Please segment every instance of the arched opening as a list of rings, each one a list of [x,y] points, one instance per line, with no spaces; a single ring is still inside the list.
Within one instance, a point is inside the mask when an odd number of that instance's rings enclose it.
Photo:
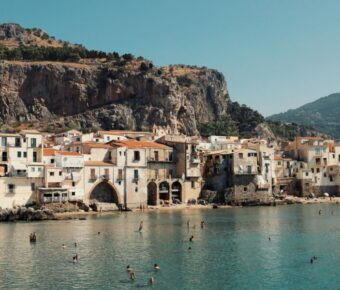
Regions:
[[[167,201],[171,200],[170,199],[169,187],[169,183],[167,182],[161,182],[159,185],[159,196],[160,200]]]
[[[92,191],[90,195],[90,199],[91,201],[95,201],[103,203],[114,203],[118,204],[119,202],[117,193],[113,187],[113,186],[108,183],[109,182],[102,182],[98,183]]]
[[[156,183],[152,182],[150,182],[147,187],[148,191],[148,195],[147,204],[149,205],[153,205],[153,206],[157,205],[157,187]]]
[[[177,201],[182,202],[182,186],[180,182],[177,181],[173,183],[171,187],[172,197],[173,201],[175,202]]]

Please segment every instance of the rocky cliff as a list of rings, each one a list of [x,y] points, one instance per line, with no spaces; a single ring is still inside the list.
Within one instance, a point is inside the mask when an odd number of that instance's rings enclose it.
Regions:
[[[81,63],[0,61],[0,121],[4,124],[31,123],[36,127],[43,128],[48,124],[57,128],[63,126],[83,128],[98,127],[106,129],[120,129],[149,130],[153,124],[177,126],[180,131],[190,135],[197,134],[197,122],[210,122],[215,118],[226,113],[229,99],[226,83],[221,73],[210,69],[182,66],[156,68],[148,61],[135,59],[124,63],[116,61],[102,63],[85,61]]]

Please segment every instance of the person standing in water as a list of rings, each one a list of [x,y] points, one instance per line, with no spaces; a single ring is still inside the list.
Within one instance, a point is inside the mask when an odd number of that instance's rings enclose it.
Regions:
[[[154,278],[152,275],[149,280],[149,284],[152,285],[154,284]]]
[[[139,230],[137,231],[142,232],[143,228],[143,221],[140,222]]]
[[[194,236],[192,234],[191,237],[189,239],[190,242],[194,242],[193,241]]]
[[[154,269],[156,270],[160,270],[160,266],[158,264],[154,264]]]
[[[202,219],[201,224],[201,229],[203,229],[205,224],[205,223]]]
[[[134,271],[130,272],[130,277],[131,281],[134,281],[136,278],[136,276],[134,272],[132,272]]]

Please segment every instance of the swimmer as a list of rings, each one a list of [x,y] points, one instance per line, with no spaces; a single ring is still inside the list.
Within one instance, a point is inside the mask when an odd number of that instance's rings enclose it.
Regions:
[[[143,228],[143,221],[141,221],[140,224],[138,231],[141,232],[142,232]]]
[[[193,249],[190,247],[187,249],[190,251]]]
[[[271,237],[269,235],[268,240],[271,241]]]
[[[321,208],[319,211],[319,215],[321,215]]]
[[[314,261],[312,257],[310,260],[311,265],[312,264],[313,264]]]
[[[73,255],[73,263],[75,263],[79,261],[79,257],[77,253],[74,257]]]
[[[156,270],[160,270],[160,266],[158,264],[154,264],[154,269]]]
[[[132,270],[132,269],[129,264],[126,268],[127,272],[131,272]]]
[[[317,258],[316,256],[313,256],[313,259],[314,261],[318,259]]]
[[[190,242],[194,242],[193,241],[194,236],[192,235],[189,239]]]
[[[132,272],[131,271],[130,276],[131,281],[134,281],[136,278],[136,276],[134,272]]]
[[[202,230],[204,228],[205,222],[202,220],[200,224]]]
[[[98,235],[102,234],[100,233],[102,232],[98,232]]]
[[[154,278],[152,275],[149,280],[149,284],[152,285],[154,284]]]

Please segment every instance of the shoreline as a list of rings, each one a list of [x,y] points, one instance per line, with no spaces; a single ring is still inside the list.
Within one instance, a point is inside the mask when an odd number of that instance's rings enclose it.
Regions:
[[[328,198],[317,198],[309,199],[298,197],[290,196],[282,200],[276,200],[277,206],[292,205],[297,204],[301,205],[320,204],[324,204],[333,205],[340,204],[340,197],[335,197],[331,200]],[[135,213],[148,212],[162,212],[184,210],[191,210],[204,209],[213,210],[213,204],[203,205],[193,205],[179,204],[181,205],[167,206],[152,206],[142,209],[134,209],[130,211]],[[117,210],[113,211],[109,211],[97,212],[93,211],[89,212],[74,212],[54,213],[54,220],[79,219],[94,216],[104,216],[123,213],[123,212]],[[222,205],[218,205],[218,209],[238,208],[257,207],[263,207],[276,206],[274,205],[267,205],[245,206]]]

